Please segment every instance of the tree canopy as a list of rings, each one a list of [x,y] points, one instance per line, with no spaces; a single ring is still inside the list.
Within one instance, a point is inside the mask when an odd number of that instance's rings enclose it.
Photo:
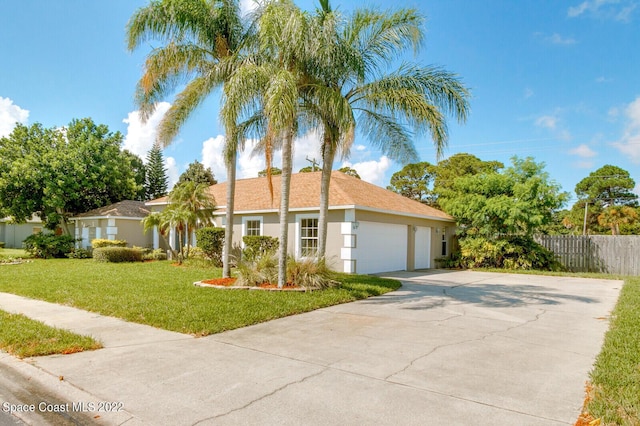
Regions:
[[[432,191],[429,187],[434,177],[434,170],[432,165],[427,162],[420,162],[407,165],[399,171],[393,174],[390,180],[390,185],[386,188],[408,198],[427,204],[433,203],[433,195]]]
[[[198,184],[200,183],[204,184],[208,186],[216,184],[217,182],[210,167],[205,169],[204,165],[197,160],[189,164],[186,171],[181,174],[178,180],[177,185],[179,185],[187,181],[191,181]]]
[[[455,179],[451,187],[442,192],[439,201],[445,211],[455,217],[463,235],[475,235],[491,238],[506,234],[530,236],[538,229],[551,221],[553,213],[562,207],[568,196],[566,192],[561,192],[559,185],[549,179],[548,173],[544,171],[544,163],[535,163],[532,158],[520,159],[514,156],[511,166],[500,173],[492,170]]]
[[[24,222],[34,214],[38,214],[48,228],[53,229],[61,224],[68,234],[65,224],[70,216],[126,199],[137,199],[142,188],[136,183],[135,160],[133,154],[121,151],[122,136],[119,132],[111,133],[106,125],[96,124],[88,118],[73,121],[65,128],[45,128],[39,123],[28,126],[18,124],[9,136],[0,138],[0,211],[19,222]]]
[[[575,192],[581,200],[587,199],[592,203],[598,204],[603,207],[618,205],[622,205],[637,206],[638,195],[631,192],[635,186],[635,182],[630,176],[629,172],[619,167],[611,165],[606,165],[589,174],[589,176],[583,179],[576,185]]]

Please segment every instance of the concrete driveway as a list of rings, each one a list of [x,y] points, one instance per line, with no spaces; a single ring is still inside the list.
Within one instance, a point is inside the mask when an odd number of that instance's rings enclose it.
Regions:
[[[362,301],[336,306],[199,339],[60,307],[65,314],[40,312],[41,318],[56,317],[48,322],[104,338],[106,349],[72,355],[43,357],[21,362],[6,356],[0,357],[0,368],[20,369],[46,385],[58,387],[59,393],[71,402],[85,400],[123,403],[120,413],[99,412],[96,422],[104,424],[205,425],[268,424],[287,425],[389,425],[460,424],[549,425],[574,424],[584,398],[584,385],[608,327],[608,317],[618,297],[621,281],[471,272],[426,272],[385,274],[404,282],[400,291]],[[33,311],[34,302],[11,300],[14,311]],[[7,309],[7,298],[0,295],[0,309]],[[131,333],[148,339],[130,339]]]

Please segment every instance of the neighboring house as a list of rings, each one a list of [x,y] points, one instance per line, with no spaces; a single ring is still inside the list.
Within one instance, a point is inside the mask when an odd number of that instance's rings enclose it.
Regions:
[[[127,240],[128,246],[151,247],[153,243],[152,235],[143,233],[142,219],[149,215],[150,211],[142,201],[126,200],[86,212],[70,218],[70,222],[74,223],[76,239],[80,239],[76,246],[83,248],[90,248],[92,239]]]
[[[434,266],[434,259],[449,254],[452,236],[455,232],[455,222],[453,218],[441,211],[335,170],[332,174],[327,241],[327,261],[333,269],[349,273],[373,273],[398,270],[410,270],[430,268]],[[270,194],[266,177],[238,180],[236,184],[234,230],[234,246],[242,244],[241,240],[244,235],[258,235],[279,236],[280,176],[273,176],[273,201]],[[317,247],[320,187],[321,172],[292,174],[291,182],[288,245],[290,252],[298,258],[312,255]],[[219,207],[214,213],[216,225],[224,227],[226,194],[226,182],[210,186],[209,190]],[[167,197],[145,203],[153,211],[160,211],[168,204]]]
[[[23,248],[22,242],[31,235],[41,232],[45,229],[40,217],[35,215],[24,223],[13,223],[10,217],[0,219],[0,242],[4,242],[6,248]]]

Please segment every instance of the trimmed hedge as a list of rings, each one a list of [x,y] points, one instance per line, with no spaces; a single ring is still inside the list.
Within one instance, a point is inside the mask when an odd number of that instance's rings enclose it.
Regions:
[[[3,249],[5,245],[5,242],[0,241],[0,249]]]
[[[242,253],[243,257],[248,259],[252,259],[258,256],[261,256],[268,252],[276,252],[279,245],[279,241],[277,237],[263,236],[243,236],[243,242],[245,247]]]
[[[125,240],[118,240],[98,239],[94,239],[91,241],[92,247],[92,248],[117,247],[126,247],[127,245],[127,241]]]
[[[197,246],[203,251],[205,256],[213,261],[215,266],[222,266],[222,252],[224,243],[225,229],[223,228],[209,227],[206,227],[196,230],[196,236]]]
[[[124,247],[101,247],[93,250],[93,257],[95,261],[102,262],[111,262],[115,263],[122,262],[143,262],[143,253],[141,250]]]

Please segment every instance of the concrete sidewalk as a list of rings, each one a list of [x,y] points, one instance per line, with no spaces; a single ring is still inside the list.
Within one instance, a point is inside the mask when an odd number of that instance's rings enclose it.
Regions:
[[[554,425],[574,423],[584,398],[584,385],[608,327],[607,317],[615,305],[622,282],[618,281],[471,272],[436,272],[387,274],[404,282],[401,290],[368,300],[336,306],[199,339],[56,305],[0,294],[0,309],[17,312],[103,340],[106,349],[70,355],[42,357],[22,361],[0,354],[0,369],[11,368],[50,388],[71,403],[85,401],[123,403],[118,413],[90,412],[97,424],[157,425],[236,424],[457,424]]]

